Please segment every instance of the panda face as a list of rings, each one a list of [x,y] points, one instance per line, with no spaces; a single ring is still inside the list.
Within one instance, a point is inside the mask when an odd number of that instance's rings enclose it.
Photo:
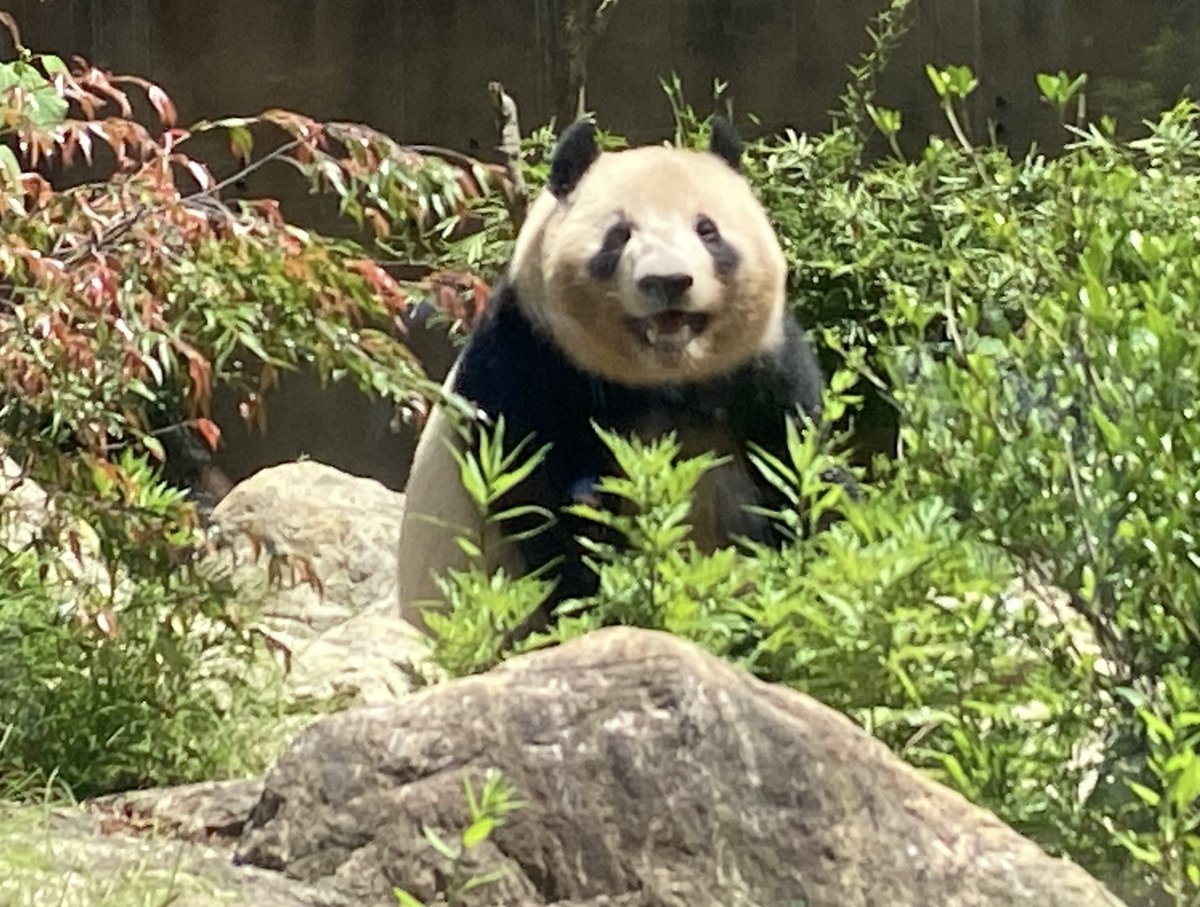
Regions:
[[[528,313],[580,367],[611,380],[632,385],[651,385],[708,379],[725,374],[782,342],[786,267],[781,249],[762,208],[741,175],[717,155],[663,147],[647,147],[598,156],[564,198],[546,192],[533,206],[514,252],[511,274],[517,294]]]

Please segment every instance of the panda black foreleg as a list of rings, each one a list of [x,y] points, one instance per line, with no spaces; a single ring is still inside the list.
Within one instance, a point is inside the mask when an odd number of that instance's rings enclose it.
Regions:
[[[808,422],[797,426],[803,431],[819,431],[823,412],[822,398],[825,380],[811,345],[797,321],[790,316],[785,321],[784,342],[778,350],[761,358],[736,378],[733,387],[733,427],[745,445],[756,445],[786,463],[789,458],[785,418]],[[786,497],[763,476],[755,472],[754,479],[765,508],[780,511],[789,506]],[[855,479],[846,469],[834,468],[821,473],[823,480],[841,485],[853,500],[861,499],[861,491]],[[776,524],[770,532],[774,544],[783,545],[787,537]],[[826,528],[830,520],[825,518],[819,528]]]
[[[590,472],[572,481],[553,482],[554,465],[563,466],[552,462],[549,467],[530,477],[519,491],[519,504],[552,511],[554,520],[546,524],[542,515],[521,518],[522,525],[512,525],[510,530],[523,536],[517,543],[528,573],[545,569],[554,585],[535,611],[507,635],[506,647],[550,626],[553,622],[557,608],[565,601],[592,596],[598,589],[598,576],[585,560],[587,551],[580,538],[586,538],[597,544],[614,541],[614,532],[596,522],[569,512],[566,507],[574,503],[588,503],[601,508],[606,506],[596,492],[597,476]],[[515,491],[513,499],[502,502],[501,508],[518,504]]]

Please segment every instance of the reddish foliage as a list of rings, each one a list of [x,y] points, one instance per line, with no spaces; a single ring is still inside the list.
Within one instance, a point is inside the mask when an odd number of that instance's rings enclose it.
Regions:
[[[365,278],[391,312],[400,312],[408,302],[408,296],[397,281],[390,276],[376,261],[361,259],[348,262],[349,266]]]
[[[469,331],[484,309],[490,293],[488,285],[477,276],[468,272],[441,270],[431,273],[427,279],[439,309],[453,320],[455,326]]]
[[[195,420],[196,428],[210,448],[214,450],[216,449],[220,439],[220,430],[218,426],[208,418],[200,418]]]
[[[278,160],[296,167],[316,188],[337,191],[346,210],[382,237],[405,225],[427,228],[433,216],[451,213],[496,186],[504,171],[440,149],[404,146],[363,125],[319,122],[294,111],[272,109],[257,116],[179,127],[175,104],[160,86],[139,77],[111,75],[75,57],[69,69],[54,57],[29,56],[42,75],[0,94],[0,135],[14,137],[20,172],[15,180],[0,166],[0,338],[0,383],[34,410],[49,411],[66,384],[108,407],[108,431],[137,418],[148,392],[178,379],[194,428],[214,447],[221,432],[207,417],[214,381],[233,378],[244,386],[243,416],[265,426],[264,396],[276,382],[276,366],[332,359],[305,351],[304,344],[338,343],[361,325],[394,319],[409,302],[411,290],[361,251],[289,226],[274,199],[230,200],[222,192],[253,169]],[[441,307],[464,326],[473,323],[487,297],[487,286],[471,274],[441,271],[427,278]],[[241,169],[224,179],[185,149],[194,133],[223,129]],[[367,369],[373,356],[383,369],[407,354],[367,345],[348,361]],[[59,189],[49,175],[82,165],[101,170],[100,177]],[[80,418],[75,432],[98,452],[105,450],[106,427]],[[134,119],[128,87],[141,91],[157,118],[150,126]],[[284,142],[254,158],[254,131],[282,130]],[[46,94],[65,102],[66,115],[46,121]],[[0,21],[20,44],[15,21],[0,12]]]

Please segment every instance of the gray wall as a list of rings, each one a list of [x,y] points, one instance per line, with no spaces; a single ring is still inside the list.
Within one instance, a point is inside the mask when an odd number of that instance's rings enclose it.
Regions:
[[[285,105],[320,117],[361,119],[403,139],[434,142],[464,149],[492,143],[491,115],[483,91],[487,79],[501,78],[519,100],[526,123],[539,123],[551,115],[550,57],[555,0],[59,0],[8,0],[32,47],[82,53],[101,66],[149,75],[162,83],[177,100],[185,120]],[[845,79],[846,67],[866,46],[864,25],[883,0],[621,0],[593,61],[591,103],[606,124],[639,140],[662,136],[669,112],[656,80],[675,68],[695,102],[703,103],[714,76],[730,80],[739,111],[756,113],[770,130],[787,124],[809,130],[823,128]],[[1053,117],[1036,100],[1032,75],[1042,69],[1086,70],[1094,76],[1129,72],[1137,67],[1136,49],[1151,38],[1172,0],[920,0],[914,29],[884,85],[884,101],[903,108],[914,132],[941,125],[921,68],[925,62],[967,62],[982,76],[981,112],[989,113],[996,95],[1008,100],[1003,119],[1014,147],[1024,148],[1032,137],[1054,141]]]

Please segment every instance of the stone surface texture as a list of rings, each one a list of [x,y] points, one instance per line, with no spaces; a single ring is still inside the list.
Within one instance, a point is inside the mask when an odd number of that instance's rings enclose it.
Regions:
[[[480,867],[508,866],[503,885],[480,890],[470,904],[614,904],[665,907],[849,907],[918,905],[1088,907],[1121,903],[1080,868],[1047,855],[986,812],[917,773],[842,716],[803,695],[757,681],[683,641],[658,633],[614,627],[556,648],[522,656],[487,674],[433,687],[394,705],[352,710],[320,720],[302,732],[266,780],[264,792],[239,847],[239,859],[315,884],[331,884],[356,904],[389,905],[394,884],[430,899],[446,869],[421,836],[424,823],[451,837],[465,826],[464,771],[478,782],[486,768],[499,768],[528,802],[479,849]]]

